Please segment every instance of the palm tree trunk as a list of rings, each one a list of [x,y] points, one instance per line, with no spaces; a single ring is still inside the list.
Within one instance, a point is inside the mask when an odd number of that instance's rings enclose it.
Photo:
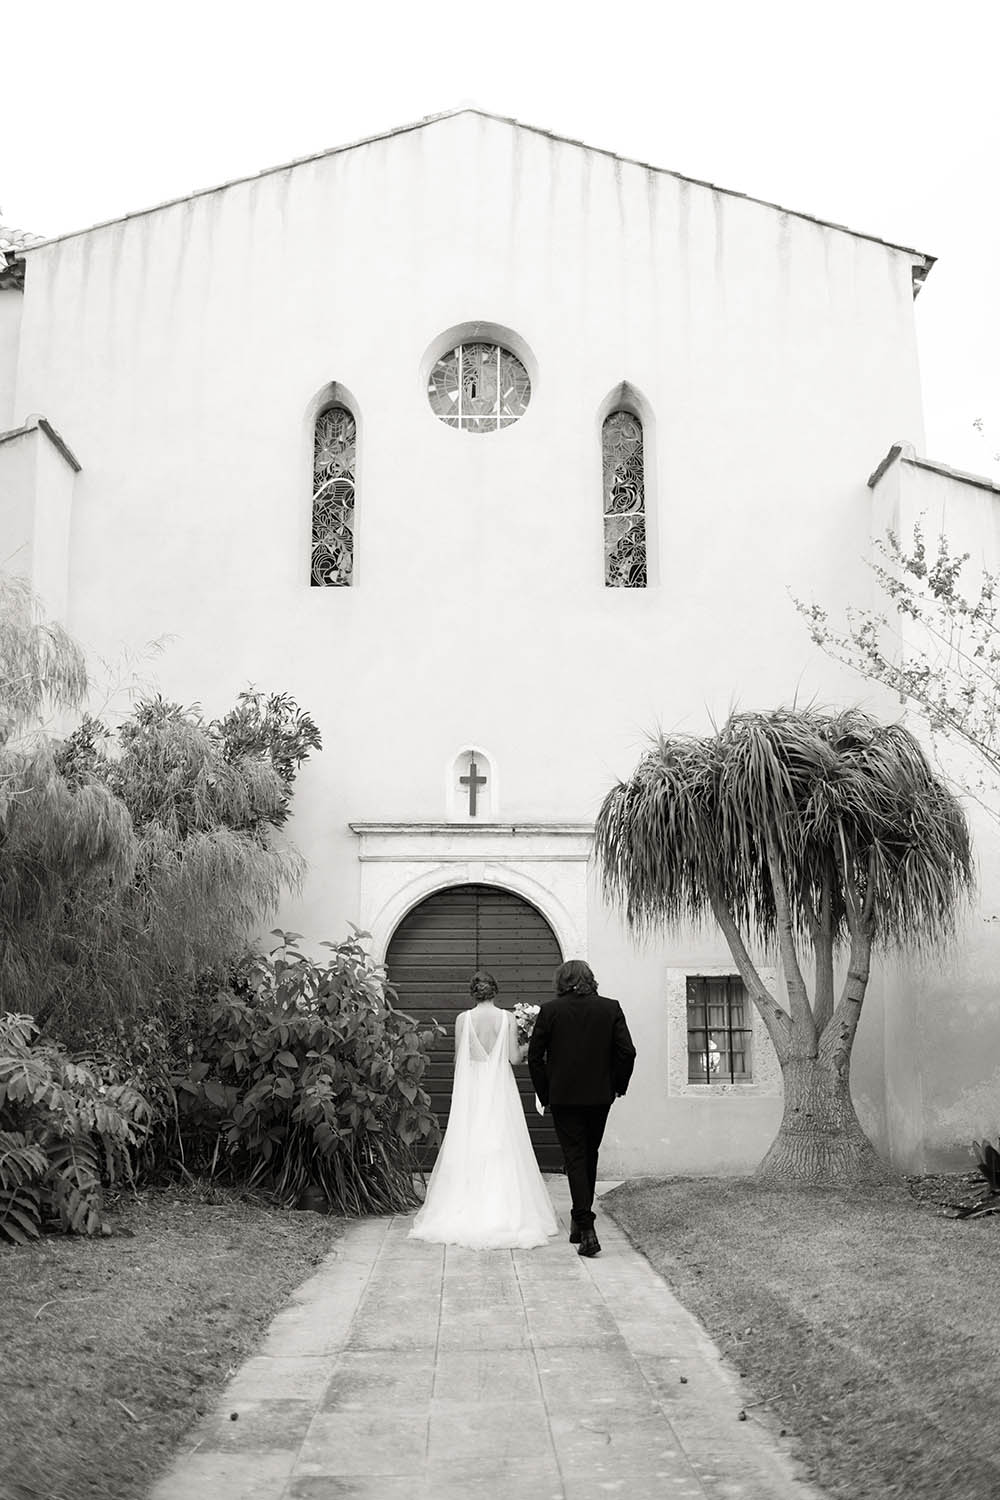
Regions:
[[[893,1175],[861,1128],[850,1095],[849,1072],[817,1057],[790,1056],[783,1064],[784,1112],[779,1132],[755,1174],[760,1180],[801,1184],[876,1184],[890,1181]]]

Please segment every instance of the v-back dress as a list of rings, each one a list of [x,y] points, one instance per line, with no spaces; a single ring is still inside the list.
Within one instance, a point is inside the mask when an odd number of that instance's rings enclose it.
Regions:
[[[413,1238],[474,1248],[537,1247],[559,1230],[551,1202],[536,1162],[511,1064],[517,1055],[516,1026],[513,1015],[489,1002],[460,1013],[456,1022],[456,1061],[451,1108],[447,1128],[428,1185],[425,1199],[409,1235]]]

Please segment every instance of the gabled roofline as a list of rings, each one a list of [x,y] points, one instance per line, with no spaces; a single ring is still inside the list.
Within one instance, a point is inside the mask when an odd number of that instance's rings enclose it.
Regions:
[[[898,461],[995,493],[1000,494],[1000,484],[986,476],[954,468],[938,461],[918,457],[912,444],[905,442],[893,444],[866,483],[873,490],[890,467]]]
[[[25,436],[34,431],[39,430],[43,433],[75,472],[81,472],[82,466],[66,442],[47,419],[43,416],[31,416],[21,427],[0,433],[0,444]]]
[[[463,114],[473,114],[597,154],[626,165],[635,166],[731,197],[760,205],[823,227],[833,229],[915,257],[919,264],[914,266],[914,296],[937,258],[903,245],[763,199],[614,152],[559,133],[470,105],[464,105],[454,109],[426,116],[418,120],[341,145],[329,148],[171,199],[73,231],[43,239],[21,251],[27,255],[40,248],[136,218],[296,167],[428,127]]]

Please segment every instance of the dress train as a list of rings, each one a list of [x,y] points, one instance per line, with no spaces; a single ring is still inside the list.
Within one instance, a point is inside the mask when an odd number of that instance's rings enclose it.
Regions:
[[[455,1077],[449,1122],[429,1182],[424,1203],[417,1214],[409,1238],[476,1248],[539,1247],[558,1231],[558,1224],[532,1149],[520,1097],[508,1058],[516,1051],[516,1030],[513,1015],[489,1004],[476,1007],[476,1011],[492,1011],[498,1020],[491,1045],[485,1045],[477,1033],[473,1011],[462,1012],[457,1020]]]

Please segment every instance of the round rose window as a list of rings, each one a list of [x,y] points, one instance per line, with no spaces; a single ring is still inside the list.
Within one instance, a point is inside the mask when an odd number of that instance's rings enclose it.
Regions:
[[[526,411],[530,398],[530,382],[526,369],[514,354],[497,344],[460,344],[443,356],[432,369],[428,385],[428,397],[432,410],[446,425],[472,432],[490,432],[514,425]]]

